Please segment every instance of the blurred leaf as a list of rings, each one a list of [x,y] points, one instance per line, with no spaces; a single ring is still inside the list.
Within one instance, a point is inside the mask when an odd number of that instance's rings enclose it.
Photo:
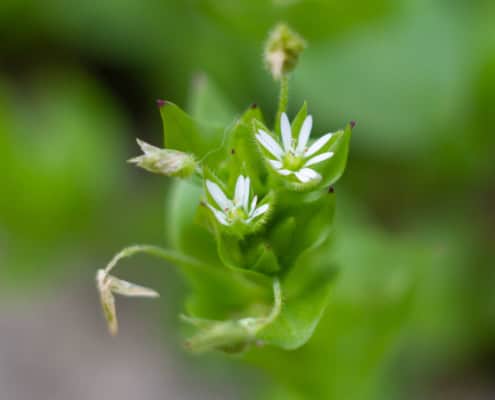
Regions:
[[[354,25],[385,15],[392,7],[394,3],[387,0],[377,0],[372,3],[363,1],[341,2],[334,0],[253,0],[248,2],[241,0],[201,0],[201,7],[206,13],[230,30],[235,30],[243,35],[260,40],[266,38],[266,32],[273,28],[274,24],[282,20],[286,21],[309,40],[316,41],[348,29]]]
[[[231,104],[209,78],[203,74],[198,74],[193,81],[189,107],[192,117],[197,120],[206,123],[222,126],[229,125],[234,120],[235,112]]]
[[[163,125],[165,147],[181,151],[192,154],[205,163],[210,166],[217,165],[221,157],[221,152],[225,134],[225,128],[219,125],[204,124],[196,121],[174,104],[169,102],[165,102],[159,106]]]

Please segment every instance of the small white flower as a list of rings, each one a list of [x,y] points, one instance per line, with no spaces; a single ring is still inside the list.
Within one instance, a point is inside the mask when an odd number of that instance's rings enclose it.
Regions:
[[[270,205],[266,204],[257,207],[258,197],[255,195],[250,202],[250,178],[240,175],[236,181],[235,192],[233,200],[228,199],[220,187],[215,183],[206,179],[206,188],[218,207],[206,203],[207,207],[211,210],[216,218],[221,224],[226,226],[231,225],[235,222],[238,221],[248,224],[268,211]]]
[[[260,129],[256,135],[257,140],[270,155],[266,160],[277,173],[284,176],[294,175],[301,183],[307,183],[313,181],[319,181],[322,176],[313,169],[309,167],[329,159],[335,154],[332,152],[320,152],[323,147],[328,143],[333,134],[327,133],[318,139],[308,147],[308,143],[312,127],[312,117],[308,115],[305,119],[300,130],[297,138],[293,138],[291,126],[286,113],[282,113],[281,118],[281,137],[282,145],[272,138],[270,134]]]

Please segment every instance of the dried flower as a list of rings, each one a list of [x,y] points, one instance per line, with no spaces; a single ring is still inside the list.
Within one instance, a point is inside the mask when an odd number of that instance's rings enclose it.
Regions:
[[[163,175],[184,178],[186,178],[193,174],[196,168],[197,163],[192,155],[180,151],[168,149],[162,149],[151,145],[137,138],[137,142],[144,154],[127,161],[151,172]]]
[[[303,38],[293,31],[285,24],[278,24],[270,35],[265,46],[265,61],[273,77],[277,80],[294,69],[298,61],[299,56],[306,46],[306,43]]]

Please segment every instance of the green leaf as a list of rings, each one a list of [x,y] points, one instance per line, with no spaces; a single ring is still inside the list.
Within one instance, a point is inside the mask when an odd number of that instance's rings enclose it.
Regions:
[[[304,121],[307,116],[307,103],[305,100],[304,102],[296,116],[293,120],[291,127],[292,129],[292,135],[294,136],[298,134]]]
[[[230,135],[229,146],[229,160],[227,165],[230,175],[230,180],[234,181],[240,173],[250,177],[253,190],[258,194],[262,194],[266,192],[263,182],[266,174],[262,158],[258,150],[254,137],[255,126],[263,120],[262,114],[259,108],[251,106],[244,113],[237,121]]]
[[[281,265],[285,268],[291,268],[294,262],[300,254],[306,251],[320,247],[327,240],[333,229],[333,221],[335,212],[336,200],[336,196],[332,193],[325,192],[315,199],[313,194],[304,195],[299,193],[291,193],[291,195],[281,196],[281,198],[286,197],[290,203],[283,208],[284,204],[279,204],[280,212],[283,215],[292,215],[293,221],[285,221],[286,226],[277,226],[270,234],[279,258]]]
[[[283,304],[281,312],[274,322],[263,329],[256,336],[265,343],[277,346],[287,350],[292,350],[302,346],[310,339],[325,310],[334,281],[336,269],[324,259],[327,257],[315,257],[309,253],[301,258],[282,283]]]
[[[334,156],[326,162],[322,163],[321,167],[315,165],[315,169],[321,171],[323,179],[319,187],[327,187],[335,183],[342,175],[346,167],[347,163],[352,127],[350,122],[343,131],[338,131],[335,135],[335,140],[331,140],[329,151],[334,152]]]
[[[260,243],[257,248],[258,254],[258,258],[255,264],[250,268],[261,272],[265,274],[273,274],[281,269],[276,255],[271,247],[268,243]]]
[[[224,141],[225,129],[221,126],[211,124],[199,123],[193,119],[176,105],[170,102],[165,102],[159,106],[162,119],[164,134],[164,147],[194,154],[199,161],[211,166],[215,166],[219,164],[223,158],[222,145]]]
[[[165,219],[166,235],[172,247],[184,253],[192,255],[196,255],[205,262],[215,264],[220,262],[219,258],[216,252],[216,245],[213,237],[199,222],[199,213],[198,209],[203,191],[202,187],[195,185],[189,181],[181,181],[174,182],[169,196],[166,202],[166,212]]]

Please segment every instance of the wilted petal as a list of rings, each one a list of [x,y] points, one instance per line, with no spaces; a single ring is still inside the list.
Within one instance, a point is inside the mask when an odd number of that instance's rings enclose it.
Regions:
[[[145,154],[149,154],[158,151],[162,150],[161,149],[157,147],[147,143],[137,138],[136,140],[138,144],[141,149]]]
[[[302,154],[308,142],[310,135],[312,127],[313,120],[311,115],[310,115],[306,117],[300,130],[296,151],[298,154]]]
[[[118,322],[116,313],[115,300],[109,285],[107,281],[107,273],[103,270],[98,270],[97,275],[97,285],[100,297],[100,300],[104,316],[107,323],[108,328],[110,335],[115,336],[118,332]]]
[[[321,149],[330,139],[333,135],[332,133],[327,133],[314,142],[309,148],[305,154],[306,158],[312,155]]]
[[[175,150],[157,148],[138,139],[137,140],[144,154],[133,158],[127,161],[132,163],[150,172],[163,175],[184,178],[188,177],[193,174],[197,164],[193,155]]]
[[[335,154],[332,152],[324,152],[326,153],[322,153],[310,159],[305,163],[304,167],[306,167],[319,163],[332,157]]]
[[[291,149],[292,141],[292,135],[290,123],[288,118],[285,112],[281,114],[281,133],[283,145],[286,152],[287,152]]]
[[[278,159],[282,158],[283,152],[283,151],[279,144],[272,138],[269,134],[262,130],[259,130],[258,135],[257,133],[256,138],[261,145],[274,156]]]
[[[112,292],[118,294],[123,295],[129,297],[145,297],[154,298],[159,297],[159,293],[158,293],[152,289],[134,284],[130,282],[123,280],[117,278],[109,275],[107,279],[108,279],[109,285]]]

